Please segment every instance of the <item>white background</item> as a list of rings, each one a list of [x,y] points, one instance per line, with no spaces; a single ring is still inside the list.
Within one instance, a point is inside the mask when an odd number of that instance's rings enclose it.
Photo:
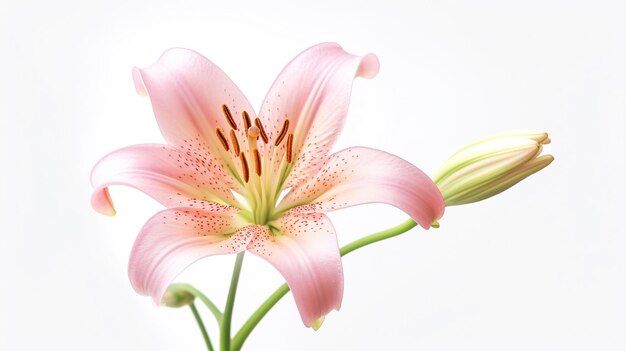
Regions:
[[[554,164],[499,197],[477,204],[447,209],[439,230],[416,229],[400,237],[364,249],[345,257],[345,293],[342,310],[329,315],[320,332],[304,328],[290,294],[280,302],[252,334],[246,345],[251,350],[622,350],[626,348],[626,234],[623,227],[626,166],[626,8],[621,1],[413,1],[319,1],[297,4],[287,1],[237,3],[153,1],[0,1],[0,225],[0,350],[203,350],[202,340],[189,310],[160,308],[133,292],[126,275],[127,258],[137,231],[160,206],[148,197],[126,187],[111,190],[119,213],[112,218],[99,215],[90,208],[89,169],[109,151],[131,144],[162,141],[148,99],[136,96],[130,75],[132,65],[147,66],[170,46],[195,48],[223,68],[257,107],[274,77],[293,56],[316,42],[335,41],[354,54],[377,53],[382,66],[376,79],[356,81],[348,122],[336,149],[354,145],[377,147],[404,157],[431,174],[446,157],[464,144],[493,133],[524,128],[546,129],[551,133]],[[331,214],[342,244],[403,221],[406,215],[386,206],[363,206]],[[281,281],[281,276],[266,263],[247,254],[234,317],[235,329]],[[200,287],[222,306],[233,260],[233,256],[205,259],[178,278]],[[215,324],[199,305],[216,340]]]

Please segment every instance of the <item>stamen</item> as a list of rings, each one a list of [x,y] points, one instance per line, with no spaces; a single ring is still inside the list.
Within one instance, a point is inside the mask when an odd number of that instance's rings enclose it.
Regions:
[[[234,130],[238,130],[238,128],[227,105],[223,104],[222,107],[223,112],[227,120],[230,125]]]
[[[247,183],[249,180],[249,170],[245,155],[244,153],[240,153],[239,157],[240,157],[241,164],[243,175],[244,181]]]
[[[248,111],[243,111],[242,114],[243,119],[244,123],[244,128],[246,133],[251,126],[251,121],[248,113],[246,112]]]
[[[259,128],[260,132],[260,135],[266,145],[268,142],[268,137],[259,118],[257,117],[255,120],[255,125]]]
[[[255,148],[254,151],[255,169],[257,175],[260,176],[262,172],[261,165],[260,153],[259,153],[258,149]]]
[[[232,128],[230,132],[231,142],[232,140],[235,156],[237,156],[238,157],[240,153],[240,147],[234,130]]]
[[[225,150],[228,151],[229,151],[229,147],[228,142],[220,128],[216,128],[216,132],[217,136]]]
[[[278,146],[282,141],[287,133],[289,126],[289,120],[287,119],[285,119],[281,130],[275,142],[275,146]]]
[[[286,154],[287,162],[290,163],[291,163],[292,159],[292,155],[293,139],[293,133],[290,133],[287,140],[287,147]]]

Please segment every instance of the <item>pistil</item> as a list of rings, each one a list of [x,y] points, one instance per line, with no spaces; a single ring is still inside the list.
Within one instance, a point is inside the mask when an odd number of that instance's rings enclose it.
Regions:
[[[261,138],[264,144],[271,142],[260,119],[256,117],[253,122],[247,111],[242,111],[241,115],[243,124],[244,136],[247,140],[248,148],[242,148],[236,132],[238,127],[228,106],[223,103],[222,110],[225,119],[230,127],[228,137],[220,127],[216,128],[215,133],[224,150],[228,152],[232,149],[234,157],[239,159],[240,178],[246,190],[245,196],[249,203],[254,223],[265,224],[271,216],[282,182],[289,168],[288,164],[292,162],[294,154],[293,146],[294,138],[293,133],[289,133],[290,123],[286,117],[279,132],[273,141],[273,146],[278,147],[286,139],[285,158],[276,170],[269,159],[263,159],[261,153],[269,152],[267,147],[259,148],[257,139]],[[274,152],[280,150],[276,148],[269,154],[264,156],[274,158]],[[250,175],[252,165],[254,169],[254,175]]]
[[[260,176],[261,176],[262,172],[261,164],[261,160],[259,150],[255,148],[254,151],[255,169],[257,175]]]

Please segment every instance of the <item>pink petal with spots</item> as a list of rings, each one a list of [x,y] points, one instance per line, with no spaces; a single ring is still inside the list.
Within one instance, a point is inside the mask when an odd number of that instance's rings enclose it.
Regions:
[[[223,207],[217,211],[207,211],[190,208],[175,208],[162,211],[151,217],[141,230],[136,240],[130,256],[129,267],[129,276],[132,285],[139,294],[151,296],[156,303],[160,304],[163,295],[171,281],[187,267],[198,260],[208,256],[238,253],[246,249],[254,232],[245,228],[241,229],[241,224],[235,217],[236,209]]]
[[[91,174],[91,183],[95,190],[92,196],[92,205],[98,212],[109,215],[116,214],[107,188],[112,185],[125,185],[137,188],[168,207],[193,206],[193,203],[201,200],[235,205],[236,201],[229,189],[236,186],[231,179],[217,163],[206,149],[177,149],[167,145],[148,144],[127,147],[117,150],[102,158],[94,167]]]
[[[342,129],[347,115],[353,80],[357,76],[371,78],[377,74],[379,67],[378,60],[375,55],[355,56],[344,51],[337,43],[323,43],[307,49],[290,62],[279,75],[268,92],[259,113],[269,135],[271,147],[282,129],[285,117],[289,119],[289,133],[294,133],[293,148],[294,167],[286,182],[287,187],[294,185],[316,173],[323,165]],[[287,137],[279,146],[273,150],[273,162],[275,168],[279,165],[286,151]]]
[[[243,126],[242,114],[245,110],[253,120],[256,114],[248,101],[238,88],[223,71],[208,59],[189,49],[175,48],[167,51],[152,65],[144,69],[134,68],[133,76],[138,93],[149,95],[157,121],[163,135],[169,144],[176,146],[193,147],[200,145],[227,165],[236,167],[238,163],[233,161],[232,153],[233,147],[230,138],[231,125],[226,118],[222,106],[227,104],[236,126],[235,133],[242,149],[247,150],[246,136]],[[216,134],[216,128],[220,128],[228,140],[230,151],[225,150]]]
[[[273,265],[284,277],[292,292],[303,321],[305,325],[310,327],[314,321],[328,314],[331,310],[340,308],[343,294],[343,271],[335,231],[330,221],[325,215],[316,213],[308,214],[290,214],[281,218],[278,225],[279,233],[271,234],[265,229],[256,234],[248,247],[249,251],[263,258]]]
[[[440,192],[437,187],[427,175],[410,163],[394,155],[379,150],[362,147],[353,147],[333,154],[326,165],[315,176],[293,188],[285,197],[279,207],[282,211],[291,208],[296,212],[321,212],[330,211],[365,203],[384,203],[392,205],[404,211],[423,227],[428,229],[433,221],[440,218],[444,211],[444,203]]]

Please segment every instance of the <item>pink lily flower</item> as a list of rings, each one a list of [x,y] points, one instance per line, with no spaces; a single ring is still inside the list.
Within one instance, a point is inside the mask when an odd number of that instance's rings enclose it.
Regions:
[[[139,233],[130,256],[129,273],[131,283],[138,293],[151,296],[158,304],[170,282],[189,265],[204,257],[248,251],[265,259],[281,273],[291,289],[304,324],[310,326],[333,309],[340,309],[343,292],[343,272],[335,231],[325,212],[360,204],[376,202],[390,204],[402,210],[426,229],[444,213],[444,202],[438,189],[428,176],[407,161],[382,151],[364,147],[353,147],[331,154],[331,148],[341,132],[347,114],[353,79],[357,76],[370,78],[378,74],[378,59],[372,54],[359,57],[346,53],[338,44],[326,43],[309,48],[289,63],[274,82],[257,114],[235,84],[216,65],[196,52],[179,48],[167,50],[157,62],[144,69],[134,68],[133,76],[138,93],[149,96],[161,131],[168,144],[142,144],[119,149],[101,159],[93,169],[91,179],[93,187],[92,206],[102,214],[115,215],[115,210],[107,187],[113,185],[127,185],[143,191],[167,207],[149,219]]]

